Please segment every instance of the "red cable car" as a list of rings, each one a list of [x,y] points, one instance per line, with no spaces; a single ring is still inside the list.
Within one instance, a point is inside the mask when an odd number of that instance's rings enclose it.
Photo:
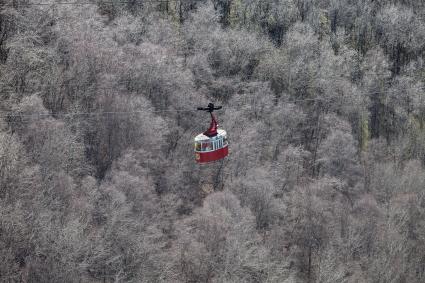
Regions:
[[[218,128],[218,124],[213,114],[213,110],[218,110],[222,108],[221,106],[215,107],[213,103],[209,103],[207,108],[198,107],[198,110],[204,111],[208,111],[211,116],[211,123],[209,129],[203,133],[196,136],[194,142],[195,140],[195,158],[198,163],[206,163],[216,161],[225,158],[228,154],[228,144],[226,131]]]

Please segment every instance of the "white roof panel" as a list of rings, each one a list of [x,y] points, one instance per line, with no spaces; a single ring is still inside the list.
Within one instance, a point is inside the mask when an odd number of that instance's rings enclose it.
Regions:
[[[195,137],[195,141],[207,141],[211,139],[207,136],[203,134],[200,134]],[[219,136],[226,136],[226,131],[222,129],[218,129],[217,132]]]

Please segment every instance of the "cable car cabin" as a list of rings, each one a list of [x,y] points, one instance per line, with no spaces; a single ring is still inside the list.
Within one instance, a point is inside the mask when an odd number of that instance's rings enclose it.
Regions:
[[[221,129],[217,129],[217,135],[213,137],[209,137],[204,134],[200,134],[195,137],[195,151],[196,161],[199,163],[203,163],[215,161],[223,158],[228,155],[228,144],[226,131]]]
[[[226,131],[222,129],[218,129],[218,124],[212,112],[215,110],[221,109],[221,107],[215,107],[211,102],[207,108],[198,108],[198,110],[202,110],[210,112],[211,116],[211,123],[209,129],[205,132],[196,136],[195,139],[195,158],[198,163],[206,163],[211,162],[225,158],[228,154],[228,146],[227,135]]]

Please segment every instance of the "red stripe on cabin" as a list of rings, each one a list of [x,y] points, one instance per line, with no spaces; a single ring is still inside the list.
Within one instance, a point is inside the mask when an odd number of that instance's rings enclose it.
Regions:
[[[227,156],[228,154],[228,146],[225,146],[224,148],[218,149],[214,151],[204,152],[196,152],[195,154],[197,163],[205,163],[215,161],[223,158]]]

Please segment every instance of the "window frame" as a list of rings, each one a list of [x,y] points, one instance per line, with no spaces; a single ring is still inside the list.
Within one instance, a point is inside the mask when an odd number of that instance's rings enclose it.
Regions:
[[[195,152],[210,152],[218,150],[228,146],[228,143],[227,136],[218,136],[216,137],[211,138],[208,140],[203,140],[195,141]]]

